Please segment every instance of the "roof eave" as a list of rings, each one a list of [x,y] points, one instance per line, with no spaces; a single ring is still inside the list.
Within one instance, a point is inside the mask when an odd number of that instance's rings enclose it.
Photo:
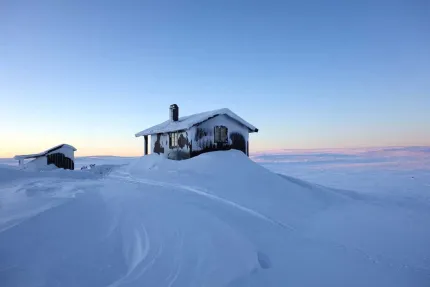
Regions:
[[[78,150],[74,147],[68,144],[61,144],[45,151],[37,154],[19,155],[14,156],[15,161],[16,160],[25,159],[37,158],[42,157],[57,150],[63,148],[61,147],[66,147],[70,148],[74,151],[76,151]]]
[[[159,130],[155,129],[156,130],[152,130],[150,129],[157,127],[155,126],[153,127],[142,131],[135,134],[135,137],[138,137],[150,135],[161,133],[167,133],[187,130],[195,126],[197,126],[204,122],[205,122],[215,117],[222,115],[224,115],[237,122],[243,126],[247,128],[250,133],[254,132],[258,132],[258,129],[254,126],[249,123],[233,112],[228,109],[222,109],[224,110],[219,110],[219,112],[215,113],[208,117],[203,120],[194,123],[184,128],[185,127],[179,128],[172,128],[168,130],[162,130],[164,129]],[[187,116],[183,118],[188,118],[194,116],[192,115],[188,116]],[[182,117],[180,120],[183,119]],[[160,125],[163,124],[162,122]]]

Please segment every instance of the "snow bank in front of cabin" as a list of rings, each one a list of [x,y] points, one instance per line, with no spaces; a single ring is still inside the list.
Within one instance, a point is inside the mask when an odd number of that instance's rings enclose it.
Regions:
[[[47,158],[43,156],[42,157],[36,158],[30,161],[24,165],[24,169],[26,169],[34,171],[44,171],[57,169],[57,167],[53,164],[48,165],[47,162]]]
[[[0,205],[7,208],[0,208],[0,281],[3,286],[297,286],[427,286],[430,278],[430,249],[429,211],[382,200],[369,195],[332,189],[273,173],[250,160],[239,151],[211,152],[185,161],[172,161],[156,155],[151,155],[120,165],[97,165],[97,171],[27,172],[9,169],[0,169]]]

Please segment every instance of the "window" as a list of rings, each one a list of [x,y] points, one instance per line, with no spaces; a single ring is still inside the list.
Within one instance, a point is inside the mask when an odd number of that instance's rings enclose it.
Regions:
[[[179,133],[177,132],[172,132],[174,133],[169,133],[169,144],[170,142],[169,147],[172,148],[177,147],[179,146],[178,141],[179,137]]]
[[[228,131],[227,127],[223,126],[215,126],[214,135],[214,142],[217,143],[224,143],[228,142]]]

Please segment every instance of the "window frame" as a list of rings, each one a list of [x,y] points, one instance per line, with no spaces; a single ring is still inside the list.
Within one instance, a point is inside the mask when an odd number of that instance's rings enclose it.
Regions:
[[[225,144],[223,143],[228,143],[228,128],[225,126],[221,125],[219,126],[215,126],[214,129],[214,143],[219,144],[217,143]],[[225,134],[223,134],[223,130],[225,130]],[[224,136],[225,138],[222,137]],[[218,133],[217,131],[218,129]],[[219,139],[218,137],[219,135]]]
[[[169,135],[169,148],[175,148],[179,147],[179,142],[180,132],[170,132]]]

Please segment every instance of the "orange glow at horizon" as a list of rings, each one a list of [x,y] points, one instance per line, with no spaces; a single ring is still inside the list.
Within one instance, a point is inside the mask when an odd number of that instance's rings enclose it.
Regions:
[[[85,156],[123,156],[128,157],[143,156],[144,148],[143,138],[130,137],[129,133],[125,133],[119,137],[115,137],[101,134],[87,138],[67,136],[56,137],[42,136],[35,134],[22,134],[16,133],[6,138],[14,140],[4,142],[3,139],[0,143],[0,158],[12,158],[16,155],[38,153],[48,149],[59,144],[66,143],[78,148],[75,154],[76,157]],[[263,140],[260,135],[251,134],[249,142],[250,153],[262,152],[285,149],[310,149],[333,148],[348,148],[398,146],[430,146],[430,140],[415,141],[411,138],[405,137],[405,140],[399,141],[393,138],[377,143],[359,143],[357,140],[355,145],[347,142],[335,141],[337,139],[321,139],[312,141],[308,141],[292,138],[289,140]],[[31,142],[29,138],[34,140]]]

